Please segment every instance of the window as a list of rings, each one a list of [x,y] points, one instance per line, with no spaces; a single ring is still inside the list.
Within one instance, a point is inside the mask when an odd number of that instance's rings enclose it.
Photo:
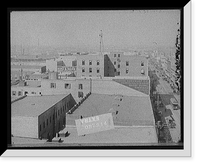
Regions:
[[[43,130],[45,127],[45,122],[43,122]]]
[[[116,54],[114,54],[114,57],[116,57]]]
[[[50,88],[56,88],[56,83],[50,83]]]
[[[141,62],[141,66],[144,66],[144,62]]]
[[[79,84],[79,88],[77,89],[83,89],[83,85],[81,84]]]
[[[85,65],[85,60],[82,60],[82,65]]]
[[[89,73],[93,72],[92,71],[92,68],[89,68]]]
[[[141,75],[142,73],[144,76],[145,72],[143,68],[141,71]]]
[[[18,96],[21,96],[22,94],[22,92],[20,91],[18,91]]]
[[[114,72],[116,72],[116,69],[114,69]]]
[[[71,89],[71,84],[67,83],[65,83],[65,89]]]
[[[114,61],[114,65],[116,65],[116,61]]]
[[[126,66],[129,66],[129,61],[126,61]]]
[[[82,73],[86,72],[85,71],[85,68],[82,68]]]
[[[118,77],[120,75],[120,71],[118,71],[117,73]]]
[[[98,69],[97,67],[97,73],[101,72],[100,71],[99,67]]]
[[[120,68],[120,64],[118,64],[118,68]]]
[[[100,61],[98,59],[97,61],[97,65],[100,65]]]
[[[16,91],[12,91],[12,95],[15,96],[16,95]]]
[[[120,54],[118,54],[118,57],[120,57]]]
[[[129,70],[127,68],[126,70],[126,74],[128,74]]]
[[[79,98],[83,98],[83,92],[78,92],[78,96]]]
[[[92,65],[92,61],[90,59],[89,61],[89,65]]]

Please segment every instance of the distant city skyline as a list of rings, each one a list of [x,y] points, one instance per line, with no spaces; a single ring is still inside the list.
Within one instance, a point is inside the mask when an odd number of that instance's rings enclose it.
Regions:
[[[29,11],[11,12],[11,46],[20,46],[27,47],[38,46],[42,47],[46,46],[53,47],[72,47],[94,49],[98,50],[100,39],[99,35],[101,29],[103,33],[103,40],[104,48],[117,47],[124,48],[138,46],[166,46],[171,47],[175,46],[176,37],[179,26],[177,23],[180,23],[180,10],[133,10],[135,11],[127,10],[115,10],[113,11]]]

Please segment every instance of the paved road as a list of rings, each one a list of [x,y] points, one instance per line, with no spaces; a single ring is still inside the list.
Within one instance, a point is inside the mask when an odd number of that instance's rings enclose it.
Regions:
[[[159,78],[159,80],[158,80],[160,84],[158,84],[157,88],[156,88],[160,95],[162,101],[165,106],[168,105],[171,107],[170,111],[169,110],[169,114],[171,113],[174,120],[175,125],[176,124],[175,128],[169,128],[170,133],[173,141],[176,142],[178,142],[180,138],[181,131],[180,120],[180,109],[177,110],[174,110],[171,106],[170,103],[170,99],[174,97],[178,101],[179,107],[180,108],[180,95],[175,94],[174,95],[173,90],[168,83],[158,76],[158,74],[156,73]],[[167,115],[165,116],[164,114],[166,113],[164,109],[162,110],[161,110],[164,116],[165,117],[167,117]]]

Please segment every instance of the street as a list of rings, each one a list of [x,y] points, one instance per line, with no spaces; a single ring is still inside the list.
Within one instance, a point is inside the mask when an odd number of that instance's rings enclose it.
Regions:
[[[178,142],[180,139],[181,134],[180,117],[180,95],[175,94],[174,95],[173,90],[168,83],[161,78],[160,78],[158,74],[156,72],[156,74],[159,78],[159,80],[158,80],[160,84],[157,85],[156,89],[160,97],[160,99],[166,108],[166,110],[163,109],[161,109],[163,117],[166,119],[168,119],[168,117],[172,117],[173,119],[174,124],[175,122],[175,127],[173,128],[169,127],[170,134],[172,138],[173,142]],[[171,98],[175,98],[177,100],[179,107],[179,109],[178,110],[174,110],[171,105],[170,100]],[[170,110],[170,114],[166,114],[166,111],[167,109],[169,113]],[[165,122],[168,123],[168,121]],[[167,124],[168,126],[170,125],[168,124]]]

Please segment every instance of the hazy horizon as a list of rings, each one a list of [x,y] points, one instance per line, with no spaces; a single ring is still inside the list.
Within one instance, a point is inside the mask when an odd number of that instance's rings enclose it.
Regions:
[[[29,11],[11,12],[11,46],[33,47],[43,47],[68,48],[72,47],[96,50],[99,50],[99,45],[100,39],[99,35],[101,29],[103,32],[103,43],[105,49],[114,47],[119,48],[130,48],[140,46],[154,47],[159,46],[174,47],[178,28],[179,28],[180,16],[180,10],[153,10],[147,11],[139,10],[135,11],[123,10],[118,11]]]

